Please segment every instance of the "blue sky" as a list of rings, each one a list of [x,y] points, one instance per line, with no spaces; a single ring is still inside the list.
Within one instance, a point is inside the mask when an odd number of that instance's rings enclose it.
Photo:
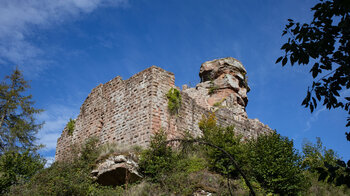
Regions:
[[[286,38],[280,37],[288,18],[303,22],[311,21],[312,15],[310,8],[318,1],[312,0],[275,1],[271,0],[240,1],[228,0],[69,0],[52,1],[36,0],[31,1],[19,0],[1,0],[0,5],[0,77],[7,75],[17,64],[23,71],[26,79],[31,80],[31,90],[37,107],[46,109],[37,119],[47,122],[38,135],[40,142],[45,144],[46,148],[40,151],[47,158],[54,157],[56,141],[68,120],[77,116],[81,105],[91,90],[100,83],[104,83],[119,75],[126,79],[132,75],[152,65],[156,65],[174,73],[176,78],[176,85],[189,84],[193,86],[199,82],[198,74],[201,63],[218,58],[231,56],[240,60],[247,69],[251,90],[248,94],[249,102],[247,108],[249,118],[257,118],[280,133],[293,139],[296,147],[300,149],[304,138],[314,142],[316,137],[320,137],[326,147],[334,149],[346,160],[350,159],[348,151],[350,144],[345,138],[346,113],[341,110],[328,110],[320,105],[312,115],[309,110],[302,107],[301,103],[306,94],[307,86],[311,84],[312,79],[307,66],[282,67],[274,63],[279,56],[283,54],[280,48]]]

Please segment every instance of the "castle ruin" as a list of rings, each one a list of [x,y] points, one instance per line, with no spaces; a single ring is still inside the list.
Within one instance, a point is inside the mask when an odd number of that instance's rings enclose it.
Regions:
[[[73,147],[81,144],[90,137],[98,137],[99,144],[112,143],[128,146],[134,145],[147,146],[152,135],[161,128],[167,132],[169,138],[175,138],[186,130],[196,136],[201,135],[198,124],[202,117],[210,112],[215,112],[219,126],[234,125],[237,132],[247,138],[255,137],[272,130],[257,119],[249,119],[245,109],[248,102],[247,93],[250,89],[247,82],[246,71],[241,62],[231,57],[203,62],[199,75],[202,81],[193,88],[183,85],[181,92],[181,106],[178,111],[177,115],[172,115],[168,110],[168,100],[166,95],[170,88],[176,88],[174,74],[155,66],[146,69],[125,80],[118,76],[105,84],[101,84],[93,89],[84,102],[80,109],[80,113],[77,118],[73,132],[69,132],[67,126],[63,131],[57,142],[55,161],[62,161],[69,157]]]

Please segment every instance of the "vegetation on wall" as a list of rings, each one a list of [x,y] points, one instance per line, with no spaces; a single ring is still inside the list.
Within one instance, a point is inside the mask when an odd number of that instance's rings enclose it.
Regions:
[[[210,84],[208,91],[208,94],[211,95],[215,93],[219,88],[217,85],[216,86],[212,80],[211,79]]]
[[[216,107],[220,107],[225,100],[225,98],[224,98],[219,101],[214,103],[213,106]]]
[[[175,88],[171,88],[166,95],[166,96],[168,100],[168,109],[169,111],[172,115],[177,114],[180,108],[181,104],[181,100],[182,100],[181,96],[180,91]]]
[[[72,135],[74,131],[75,127],[75,120],[70,118],[70,119],[67,124],[66,126],[68,131],[68,135]]]

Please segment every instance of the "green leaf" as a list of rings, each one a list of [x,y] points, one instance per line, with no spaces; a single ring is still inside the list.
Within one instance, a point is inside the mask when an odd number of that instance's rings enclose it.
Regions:
[[[311,114],[314,110],[314,107],[312,103],[311,102],[310,106]]]
[[[315,98],[313,97],[312,96],[313,103],[316,109],[317,106],[317,103]]]
[[[287,57],[284,57],[282,62],[282,66],[286,65],[287,61],[288,61]]]
[[[279,57],[276,61],[275,64],[279,63],[283,58],[283,56]]]

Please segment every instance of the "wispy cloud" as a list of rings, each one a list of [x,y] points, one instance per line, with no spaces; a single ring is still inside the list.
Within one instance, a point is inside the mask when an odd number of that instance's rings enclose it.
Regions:
[[[17,64],[25,66],[34,66],[37,71],[45,68],[44,64],[47,64],[48,60],[44,58],[45,54],[45,51],[30,41],[29,38],[38,28],[48,28],[64,22],[68,20],[73,20],[84,14],[89,13],[100,7],[107,6],[120,6],[127,5],[127,0],[53,0],[55,1],[37,0],[28,1],[26,0],[0,0],[0,63],[5,64],[9,63],[13,64]]]
[[[76,118],[78,111],[79,113],[78,109],[72,109],[72,107],[65,106],[61,105],[52,105],[45,111],[36,118],[40,121],[45,121],[45,123],[43,127],[39,132],[37,136],[39,140],[38,141],[39,144],[44,144],[45,148],[41,150],[41,151],[45,152],[55,150],[56,146],[57,140],[66,124],[68,122],[69,118]]]
[[[312,123],[318,120],[319,114],[326,110],[326,106],[323,106],[322,108],[315,111],[312,115],[306,122],[306,129],[305,127],[304,132],[309,131],[311,129],[312,125]]]
[[[324,106],[320,109],[315,111],[311,117],[306,121],[306,129],[305,127],[304,132],[310,130],[312,126],[312,122],[313,123],[318,120],[318,118],[319,114],[326,110],[327,109],[326,106]],[[337,100],[342,102],[346,102],[347,101],[343,98],[346,97],[350,97],[350,89],[345,89],[347,90],[344,90],[340,92],[340,96],[336,98],[338,99]]]

